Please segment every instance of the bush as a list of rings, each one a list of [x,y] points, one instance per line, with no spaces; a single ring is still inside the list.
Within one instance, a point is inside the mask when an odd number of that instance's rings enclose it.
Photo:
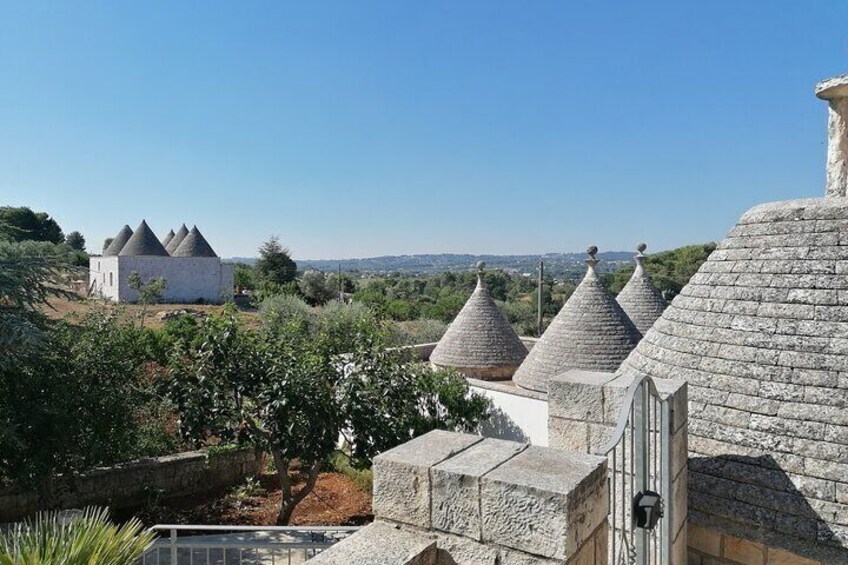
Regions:
[[[259,308],[263,326],[272,331],[290,326],[296,328],[302,332],[311,332],[316,322],[316,316],[311,307],[299,297],[291,295],[274,295],[262,301]]]
[[[32,521],[14,526],[10,531],[0,536],[0,565],[44,565],[51,564],[74,565],[87,565],[98,563],[113,565],[135,565],[154,541],[155,533],[143,529],[142,524],[134,518],[120,526],[111,524],[106,509],[87,508],[78,516],[64,517],[58,512],[40,514]]]
[[[358,334],[365,328],[383,337],[381,330],[382,326],[378,321],[374,311],[362,304],[353,302],[349,304],[336,301],[331,301],[320,309],[317,320],[317,330],[326,336],[343,351],[352,351],[360,339]]]
[[[392,323],[389,341],[393,346],[400,346],[415,345],[425,343],[431,343],[439,341],[447,330],[447,326],[444,322],[437,320],[422,319]]]

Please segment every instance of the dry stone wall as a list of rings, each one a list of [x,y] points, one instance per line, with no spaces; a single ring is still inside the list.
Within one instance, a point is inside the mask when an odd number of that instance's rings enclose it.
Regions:
[[[46,509],[78,508],[90,505],[107,506],[114,510],[132,508],[142,505],[155,496],[165,499],[211,492],[237,484],[246,478],[258,474],[262,457],[252,450],[241,449],[213,453],[194,451],[154,458],[142,459],[111,467],[97,469],[77,477],[56,477],[51,482],[49,491],[21,491],[11,488],[0,491],[0,522],[18,521]]]

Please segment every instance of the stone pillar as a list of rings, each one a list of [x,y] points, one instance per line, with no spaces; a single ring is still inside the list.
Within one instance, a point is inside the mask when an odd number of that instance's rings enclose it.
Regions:
[[[608,442],[619,418],[628,389],[633,381],[633,376],[578,370],[573,370],[549,379],[549,445],[554,448],[584,453],[598,453]],[[672,564],[685,563],[687,542],[686,531],[686,522],[688,514],[688,436],[687,432],[688,412],[687,382],[681,380],[655,379],[654,383],[661,397],[671,402],[672,413],[670,425],[671,467],[671,501],[666,502],[673,507],[671,528],[672,538]],[[626,494],[620,491],[616,495],[619,507],[624,507],[622,496],[628,500],[633,495],[628,490]],[[619,514],[617,527],[622,528],[623,514]]]
[[[828,140],[826,179],[826,197],[846,197],[848,188],[848,75],[843,75],[820,82],[816,86],[815,91],[817,98],[829,101]]]
[[[452,565],[607,565],[609,487],[606,458],[502,440],[438,431],[424,435],[377,457],[374,463],[374,502],[375,523],[331,548],[309,562],[318,564]]]

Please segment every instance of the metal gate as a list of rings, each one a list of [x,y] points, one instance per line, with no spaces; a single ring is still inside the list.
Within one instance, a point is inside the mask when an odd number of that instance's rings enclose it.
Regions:
[[[671,399],[662,399],[652,379],[646,376],[634,380],[628,389],[611,440],[598,451],[598,455],[606,455],[609,461],[610,503],[609,521],[610,525],[609,562],[614,565],[670,565],[672,541],[672,509],[671,434],[672,412]]]

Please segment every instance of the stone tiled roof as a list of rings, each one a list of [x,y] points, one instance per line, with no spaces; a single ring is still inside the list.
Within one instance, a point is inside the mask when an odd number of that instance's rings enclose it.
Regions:
[[[123,227],[113,239],[111,243],[105,249],[102,254],[104,256],[115,256],[119,254],[122,249],[133,235],[133,231],[128,225],[124,225]]]
[[[168,244],[175,235],[175,233],[173,230],[169,230],[169,231],[166,235],[162,241],[162,245],[166,247],[166,250]]]
[[[119,256],[168,256],[168,253],[161,243],[143,219],[141,223],[121,250]]]
[[[636,267],[629,281],[618,295],[616,300],[643,336],[663,312],[667,305],[664,299],[647,274],[644,269],[645,256],[643,253],[646,248],[645,244],[639,244],[635,258]]]
[[[184,238],[188,235],[189,231],[183,223],[174,236],[169,242],[166,246],[167,252],[172,255],[176,250],[181,243]]]
[[[527,355],[527,350],[507,320],[497,307],[483,281],[483,263],[478,265],[478,280],[476,288],[433,351],[429,359],[433,364],[443,367],[486,369],[500,367],[517,367]]]
[[[595,270],[597,248],[593,247],[589,249],[590,257],[586,274],[583,280],[530,352],[513,377],[514,382],[525,389],[547,392],[547,379],[571,369],[580,369],[604,372],[614,372],[638,342],[641,336],[635,326],[612,296],[605,289]]]
[[[195,225],[188,234],[182,241],[177,248],[171,255],[175,257],[217,257],[215,252]]]
[[[833,505],[833,491],[848,493],[848,327],[848,237],[848,198],[835,197],[778,202],[757,206],[748,211],[704,263],[621,366],[619,374],[686,379],[689,386],[690,512],[713,517],[718,512],[731,512],[738,535],[771,541],[788,549],[807,548],[804,554],[829,563],[848,563],[848,541],[835,553],[840,538],[831,532],[835,516],[848,516],[848,497],[834,512],[811,511]],[[814,489],[798,486],[812,483],[820,485]]]

